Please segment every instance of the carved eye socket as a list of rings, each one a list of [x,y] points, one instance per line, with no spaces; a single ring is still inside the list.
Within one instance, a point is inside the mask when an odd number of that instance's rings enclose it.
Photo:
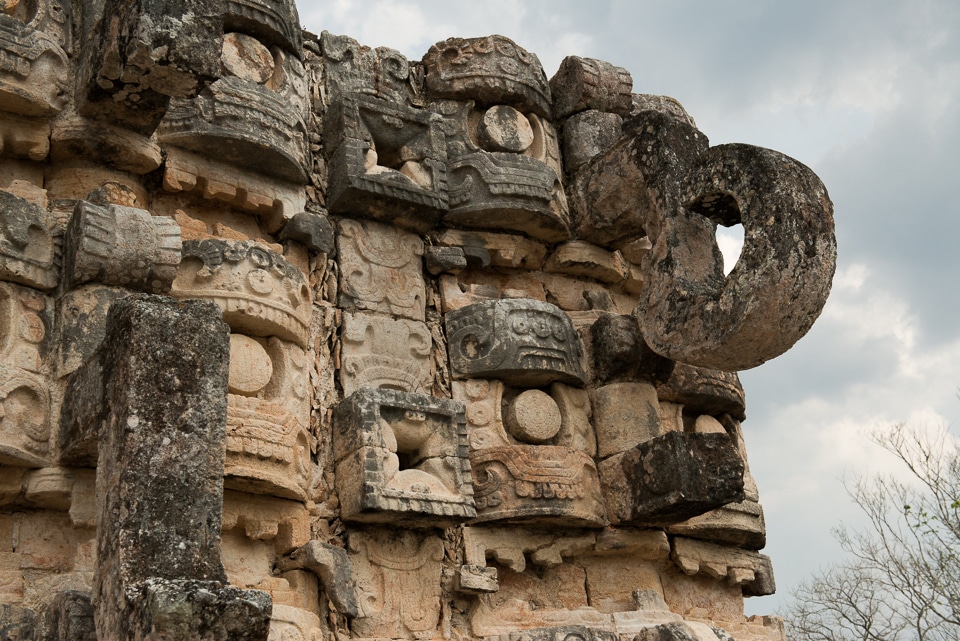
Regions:
[[[551,324],[548,320],[541,319],[535,322],[533,329],[537,336],[541,338],[545,338],[551,335],[552,331]]]
[[[530,330],[530,325],[529,321],[525,318],[517,318],[513,321],[512,326],[514,333],[521,335],[527,334]]]

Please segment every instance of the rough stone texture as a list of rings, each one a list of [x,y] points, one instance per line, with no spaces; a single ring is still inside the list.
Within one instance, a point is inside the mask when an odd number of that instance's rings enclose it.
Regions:
[[[696,129],[696,123],[679,101],[674,98],[668,96],[648,94],[633,94],[632,99],[632,107],[630,112],[630,116],[634,116],[644,111],[657,111],[681,121]]]
[[[736,549],[707,542],[675,537],[672,544],[671,556],[681,570],[688,575],[704,574],[716,579],[741,587],[745,596],[761,596],[775,593],[775,583],[771,561],[768,557],[757,552]]]
[[[49,118],[59,113],[65,105],[67,97],[69,67],[67,55],[62,47],[63,42],[50,33],[4,12],[0,14],[0,55],[6,60],[0,76],[0,110],[10,113]]]
[[[606,385],[591,391],[591,400],[593,419],[597,435],[597,455],[601,459],[629,450],[644,442],[660,436],[663,432],[660,419],[656,390],[650,383],[640,382],[625,382]]]
[[[550,86],[537,56],[526,51],[507,38],[495,35],[484,38],[451,38],[433,45],[424,57],[425,83],[428,95],[432,99],[476,100],[483,105],[507,104],[546,118],[551,118],[551,101]]]
[[[316,541],[311,541],[292,553],[289,558],[281,561],[282,569],[304,568],[314,572],[320,579],[327,594],[338,611],[352,619],[358,616],[355,583],[348,555],[344,549]]]
[[[598,384],[635,380],[655,383],[668,380],[675,367],[675,362],[660,356],[650,349],[643,339],[635,318],[631,316],[610,314],[602,314],[590,328],[593,377]]]
[[[412,101],[421,90],[420,83],[411,72],[410,63],[399,51],[385,47],[372,48],[360,45],[357,41],[346,36],[334,35],[324,31],[319,39],[323,57],[322,64],[324,84],[328,101],[333,97],[350,93],[361,93],[378,96],[397,104],[405,104]]]
[[[608,149],[620,138],[623,117],[617,114],[590,109],[571,116],[564,122],[562,130],[564,167],[567,173],[571,173]]]
[[[747,145],[730,144],[709,149],[686,172],[678,196],[684,207],[683,214],[663,217],[659,232],[650,235],[654,245],[647,269],[649,286],[642,292],[640,320],[642,332],[654,351],[691,364],[730,371],[752,368],[786,351],[807,332],[821,311],[829,293],[836,262],[833,208],[823,184],[809,168],[777,152]],[[738,264],[727,278],[703,277],[702,269],[686,258],[687,253],[703,255],[706,247],[715,247],[715,240],[691,231],[702,226],[699,215],[724,225],[743,223],[745,241]],[[689,292],[684,298],[668,295],[668,290]]]
[[[15,605],[0,604],[0,638],[15,641],[34,641],[37,629],[36,615],[32,610]]]
[[[302,54],[302,35],[298,13],[293,0],[223,0],[223,12],[224,31],[229,32],[241,32],[256,38],[267,46],[275,46],[283,48],[299,58]]]
[[[629,115],[632,105],[632,79],[630,73],[625,69],[600,60],[569,56],[562,61],[557,72],[550,81],[553,103],[554,115],[558,120],[589,109],[612,113],[622,116]]]
[[[742,500],[744,465],[735,446],[726,434],[699,434],[670,432],[649,440],[626,452],[619,464],[632,495],[629,514],[622,520],[644,525],[664,525],[687,519],[734,501]]]
[[[334,458],[337,463],[337,485],[344,519],[369,522],[397,522],[416,527],[439,526],[461,522],[476,516],[467,447],[466,427],[462,404],[455,401],[385,389],[362,388],[338,405],[334,417]]]
[[[332,254],[335,248],[334,241],[334,228],[329,218],[324,214],[309,212],[302,212],[292,217],[283,228],[279,236],[280,240],[292,240],[301,243],[311,252],[317,254]]]
[[[452,372],[455,378],[497,378],[509,384],[531,387],[557,382],[583,384],[585,377],[581,364],[582,346],[568,316],[553,305],[528,299],[515,299],[479,303],[448,313],[445,318]]]
[[[727,414],[740,421],[744,420],[746,408],[744,391],[736,372],[726,372],[677,363],[670,374],[669,378],[659,384],[657,388],[657,394],[662,401],[683,404],[690,412],[715,416]]]
[[[78,202],[65,236],[63,285],[70,288],[90,282],[125,287],[150,293],[164,293],[169,291],[181,259],[181,235],[179,226],[171,219],[151,216],[148,211],[115,205],[100,206],[87,202]]]
[[[55,232],[56,224],[53,218],[45,209],[0,189],[0,257],[0,279],[43,290],[53,289],[59,281],[61,255],[60,240]]]
[[[57,594],[52,608],[47,612],[46,637],[47,641],[97,641],[94,619],[94,609],[91,603],[89,594],[77,591],[65,591]]]

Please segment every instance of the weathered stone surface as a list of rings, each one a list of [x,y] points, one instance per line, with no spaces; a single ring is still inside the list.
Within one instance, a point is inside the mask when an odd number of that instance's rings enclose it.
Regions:
[[[295,215],[285,224],[279,236],[280,240],[292,240],[303,244],[312,254],[331,254],[334,250],[334,228],[329,218],[324,214],[309,212],[302,212]]]
[[[292,553],[288,559],[282,559],[279,564],[282,570],[302,568],[312,571],[319,577],[329,598],[339,612],[351,618],[358,616],[355,582],[349,558],[345,549],[316,541],[311,541]]]
[[[94,609],[88,593],[73,590],[69,590],[58,593],[47,613],[46,634],[47,641],[97,641],[94,619]]]
[[[697,367],[678,362],[667,380],[658,385],[657,392],[661,401],[683,404],[689,412],[715,416],[727,414],[738,420],[745,420],[745,395],[737,373]]]
[[[541,268],[546,257],[547,249],[545,245],[520,235],[446,229],[437,235],[436,240],[439,245],[462,248],[470,268],[480,268],[489,266],[528,270],[537,270]]]
[[[712,628],[702,623],[681,621],[668,623],[644,629],[635,637],[635,641],[718,641],[722,639]]]
[[[91,160],[139,175],[146,174],[159,168],[163,162],[163,156],[160,147],[149,137],[109,123],[64,114],[53,123],[50,139],[50,159],[58,164],[74,160]]]
[[[659,223],[649,226],[653,248],[646,266],[647,284],[642,293],[638,316],[645,339],[655,351],[679,361],[730,372],[754,367],[786,351],[807,332],[821,311],[829,293],[836,262],[833,208],[823,184],[809,168],[777,152],[747,145],[732,144],[715,147],[705,152],[685,173],[678,197],[683,211],[663,209]],[[738,264],[725,279],[719,271],[722,265],[712,231],[703,228],[704,219],[725,225],[744,224],[744,245]],[[704,266],[693,256],[713,256]],[[685,297],[675,296],[676,291],[689,292]]]
[[[276,554],[287,554],[304,545],[310,540],[310,514],[306,507],[300,502],[227,490],[224,495],[222,532],[241,530],[246,538],[258,541],[272,541]]]
[[[61,256],[56,221],[46,210],[6,191],[0,189],[0,280],[18,283],[41,290],[50,290],[57,286],[59,280]]]
[[[68,76],[68,60],[67,55],[56,37],[38,28],[36,24],[29,24],[3,11],[0,15],[0,53],[5,61],[0,74],[0,110],[17,114],[50,118],[62,110],[67,100]]]
[[[421,394],[428,393],[432,386],[432,337],[425,323],[404,319],[394,319],[379,314],[345,313],[342,334],[342,365],[340,371],[340,383],[346,396],[363,387],[383,387]]]
[[[361,388],[339,404],[334,413],[334,458],[337,463],[336,475],[342,518],[355,521],[405,523],[413,526],[426,527],[461,522],[476,516],[467,450],[466,422],[461,402],[386,389]]]
[[[326,115],[325,147],[329,164],[327,204],[331,212],[370,217],[422,232],[434,226],[448,207],[446,146],[438,115],[361,94],[344,94],[331,106]]]
[[[224,32],[240,32],[255,37],[266,45],[280,47],[297,57],[301,57],[302,47],[302,31],[294,0],[224,0],[223,5]]]
[[[656,390],[649,382],[625,382],[606,385],[591,391],[591,401],[593,420],[597,436],[597,456],[602,459],[631,449],[644,442],[660,436],[663,432],[660,419]]]
[[[451,38],[433,45],[423,59],[426,89],[429,99],[477,100],[482,105],[506,104],[549,119],[551,115],[551,104],[550,86],[537,56],[524,50],[507,38],[496,34],[485,38]]]
[[[424,251],[423,241],[414,234],[378,223],[343,220],[340,225],[337,243],[341,270],[339,303],[342,308],[386,313],[418,321],[424,320],[426,294],[421,257]]]
[[[77,205],[64,239],[64,286],[70,289],[92,281],[152,293],[164,293],[169,291],[181,259],[181,238],[179,226],[172,219],[152,216],[148,211],[115,205],[100,206],[89,202],[80,201]]]
[[[745,596],[762,596],[775,593],[775,583],[771,562],[768,556],[756,552],[739,549],[691,539],[677,537],[673,539],[671,557],[684,573],[691,575],[703,574],[717,580],[725,581],[732,585],[740,586]]]
[[[224,320],[229,324],[232,330],[254,336],[274,336],[291,341],[303,347],[307,345],[311,312],[311,291],[302,273],[279,254],[254,241],[230,241],[210,239],[199,241],[184,241],[182,250],[183,258],[170,294],[181,299],[201,298],[217,303],[222,310]]]
[[[351,631],[360,638],[383,637],[397,639],[432,638],[436,635],[441,613],[441,590],[440,581],[444,552],[443,541],[434,534],[399,529],[392,531],[350,532],[348,549],[356,578],[359,615],[352,623]]]
[[[632,106],[632,79],[630,73],[625,69],[604,61],[568,55],[562,62],[557,72],[550,81],[553,103],[554,116],[559,119],[590,109],[627,116]]]
[[[584,384],[585,376],[581,362],[582,346],[568,316],[555,306],[530,299],[507,299],[474,304],[448,313],[445,318],[449,346],[451,370],[454,378],[496,378],[509,384],[527,387],[543,386],[553,382]]]
[[[460,272],[468,266],[468,259],[463,248],[459,247],[443,247],[431,246],[426,248],[424,259],[426,269],[430,274],[435,276],[445,272],[455,274]]]
[[[378,96],[394,103],[405,104],[411,102],[421,91],[420,83],[411,71],[409,61],[398,51],[385,47],[372,48],[360,45],[357,41],[346,36],[334,35],[325,31],[321,34],[320,42],[323,58],[323,74],[327,97],[333,98],[350,93],[363,93]]]
[[[674,98],[668,96],[649,94],[633,94],[632,99],[632,107],[630,112],[630,116],[635,116],[644,111],[657,111],[681,121],[696,129],[696,123],[679,101]]]
[[[765,523],[762,508],[757,501],[745,500],[737,503],[731,503],[696,517],[668,527],[669,532],[687,537],[732,545],[743,548],[755,550],[763,549],[766,543]]]
[[[548,259],[544,267],[545,271],[585,277],[609,284],[616,284],[625,280],[627,275],[627,263],[618,252],[611,252],[583,241],[570,241],[557,247]]]
[[[605,496],[627,490],[630,502],[628,514],[618,514],[621,521],[645,525],[664,525],[688,519],[731,502],[742,500],[744,465],[735,446],[726,434],[706,434],[684,433],[671,431],[647,441],[628,451],[619,460],[618,467],[626,482],[618,487],[607,480],[615,478],[616,471],[605,467],[604,490]]]
[[[605,152],[620,138],[623,117],[617,114],[590,109],[573,115],[564,122],[562,130],[564,167],[567,173],[572,173],[595,157]]]
[[[602,314],[593,324],[590,329],[593,376],[597,383],[607,383],[636,380],[655,383],[667,380],[675,366],[674,362],[660,356],[651,350],[646,344],[641,335],[635,318],[631,316],[611,314]]]
[[[77,96],[79,112],[85,116],[102,118],[145,135],[151,135],[165,114],[171,96],[188,98],[196,95],[205,85],[219,77],[223,30],[222,4],[192,0],[162,0],[154,2],[130,2],[126,0],[105,0],[99,20],[83,50]]]

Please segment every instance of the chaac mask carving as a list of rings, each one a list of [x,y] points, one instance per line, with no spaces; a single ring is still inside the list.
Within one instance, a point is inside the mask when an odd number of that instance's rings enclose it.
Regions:
[[[820,180],[802,164],[771,150],[737,144],[712,147],[677,100],[635,93],[629,71],[603,61],[569,56],[549,81],[536,56],[502,36],[445,39],[418,61],[340,35],[303,33],[290,0],[109,0],[101,5],[13,0],[0,16],[0,121],[0,546],[0,626],[39,638],[134,639],[159,635],[249,639],[566,639],[663,638],[784,640],[776,618],[744,619],[741,599],[775,590],[758,489],[749,472],[747,405],[736,373],[784,353],[811,327],[828,295],[835,263],[832,205]],[[746,229],[741,261],[724,277],[715,226],[736,224]]]

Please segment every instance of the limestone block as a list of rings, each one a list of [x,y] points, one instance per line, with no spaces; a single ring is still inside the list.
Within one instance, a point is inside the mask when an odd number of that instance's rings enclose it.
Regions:
[[[471,478],[463,404],[455,401],[386,389],[362,388],[337,405],[334,415],[334,458],[337,463],[336,480],[343,520],[404,523],[417,527],[450,525],[476,516]]]
[[[436,236],[436,243],[445,246],[462,248],[471,268],[491,266],[536,271],[542,267],[548,250],[545,245],[520,235],[489,232],[445,229]],[[489,259],[483,264],[476,264],[470,258],[478,256],[478,250],[485,251]]]
[[[36,162],[28,159],[4,158],[0,156],[0,189],[20,198],[46,211],[49,204],[45,188],[44,167]]]
[[[64,286],[70,288],[90,282],[94,282],[154,293],[167,293],[176,275],[181,256],[181,241],[180,228],[172,219],[152,216],[148,211],[115,205],[99,206],[89,202],[82,201],[77,204],[64,238]]]
[[[604,61],[576,56],[567,56],[562,62],[557,72],[550,81],[553,103],[554,116],[559,119],[590,109],[626,116],[630,113],[632,105],[632,79],[630,73],[625,69]]]
[[[68,118],[65,114],[53,123],[50,144],[50,157],[53,162],[60,163],[76,160],[91,160],[112,166],[119,170],[141,175],[151,172],[159,168],[163,162],[163,155],[160,147],[149,137],[109,123],[90,120],[73,115]]]
[[[105,374],[102,402],[109,410],[101,433],[97,482],[98,524],[98,550],[94,586],[97,634],[113,639],[162,638],[164,633],[181,637],[200,634],[215,638],[265,639],[271,601],[266,594],[223,587],[226,577],[220,557],[228,353],[228,327],[219,319],[220,309],[206,301],[178,302],[172,299],[140,295],[125,298],[110,309],[105,345],[100,353]]]
[[[545,271],[586,277],[608,284],[616,284],[624,281],[627,275],[627,263],[618,252],[610,252],[583,241],[570,241],[557,247],[543,266]]]
[[[567,625],[567,626],[532,629],[519,631],[501,635],[486,637],[492,641],[571,641],[575,639],[583,641],[617,641],[620,637],[614,632],[577,625]]]
[[[54,467],[35,470],[27,473],[24,478],[24,500],[30,505],[35,507],[61,511],[69,511],[72,523],[79,527],[95,527],[95,473],[91,470]]]
[[[18,283],[35,289],[48,290],[55,288],[59,281],[61,257],[60,240],[56,221],[46,210],[6,191],[0,189],[0,266],[0,280]]]
[[[703,574],[713,579],[725,581],[732,585],[740,586],[745,596],[763,596],[775,593],[775,584],[772,565],[770,558],[757,552],[719,545],[712,543],[676,537],[673,540],[671,557],[680,569],[687,575]]]
[[[340,381],[344,395],[349,395],[363,387],[387,387],[420,394],[429,392],[432,387],[432,337],[425,323],[403,319],[396,320],[378,314],[344,313],[342,340],[342,366],[340,370]]]
[[[241,211],[256,215],[264,225],[265,231],[273,233],[280,229],[285,222],[304,210],[306,199],[303,186],[295,183],[274,178],[252,170],[247,170],[174,147],[166,147],[163,190],[173,193],[189,193],[205,200],[225,203]]]
[[[596,466],[592,458],[581,452],[560,446],[513,445],[475,450],[470,453],[470,462],[473,472],[477,517],[476,522],[500,521],[530,523],[546,523],[569,527],[601,527],[606,525],[606,515]]]
[[[615,247],[649,235],[652,242],[657,230],[653,227],[656,211],[671,212],[679,210],[683,204],[679,194],[681,180],[697,157],[707,149],[708,141],[705,135],[693,127],[656,112],[644,112],[624,126],[625,134],[619,141],[576,173],[566,187],[574,229],[578,238],[603,247]],[[708,230],[715,242],[713,228],[704,221],[704,230],[690,229],[705,238]]]
[[[91,602],[89,593],[75,590],[66,590],[58,593],[54,599],[52,605],[47,611],[46,622],[47,639],[51,641],[97,641],[94,619],[94,608]]]
[[[559,383],[553,383],[550,388],[550,395],[559,408],[561,423],[558,433],[552,440],[553,444],[570,448],[584,453],[591,458],[597,456],[597,436],[591,420],[592,411],[589,393],[585,390],[572,387]]]
[[[50,320],[47,315],[48,300],[44,296],[34,290],[9,283],[0,283],[0,464],[40,468],[49,463],[51,454],[51,393],[46,376],[46,335]]]
[[[147,136],[153,133],[166,111],[171,96],[187,98],[194,96],[207,84],[219,77],[223,30],[223,19],[220,6],[193,0],[163,0],[159,2],[131,2],[127,0],[107,0],[102,6],[102,16],[85,45],[80,65],[77,95],[78,110],[82,115],[104,119]]]
[[[483,136],[483,122],[491,110],[500,109],[503,105],[496,105],[487,109],[475,108],[474,102],[463,103],[444,101],[431,104],[431,109],[443,117],[442,124],[447,144],[449,198],[449,211],[444,219],[451,225],[498,230],[519,231],[546,242],[559,242],[570,238],[570,223],[567,201],[560,179],[562,172],[557,133],[550,123],[534,114],[515,114],[516,119],[525,121],[533,133],[533,142],[521,152],[500,151],[506,146]]]
[[[27,468],[5,466],[0,469],[0,505],[7,505],[12,503],[17,500],[22,491],[24,482],[24,477],[27,472]]]
[[[349,547],[350,559],[356,578],[359,615],[352,623],[351,630],[359,638],[383,637],[397,639],[432,638],[436,635],[441,613],[441,576],[444,551],[442,540],[432,533],[421,533],[409,530],[354,532],[349,533]]]
[[[633,94],[632,99],[632,106],[630,114],[632,117],[643,111],[657,111],[679,120],[692,127],[696,128],[696,124],[694,120],[679,101],[669,96],[649,94]]]
[[[224,494],[222,531],[241,530],[248,539],[262,541],[272,541],[278,554],[286,554],[306,544],[310,538],[310,513],[300,502],[265,497],[228,490]]]
[[[422,92],[416,74],[412,74],[408,60],[398,51],[385,47],[372,48],[360,45],[357,41],[346,36],[334,35],[324,31],[319,39],[323,57],[323,74],[327,99],[335,99],[339,96],[350,93],[366,93],[400,104],[408,104]]]
[[[591,391],[591,403],[593,410],[593,423],[596,429],[598,448],[598,456],[602,459],[621,452],[625,452],[642,443],[657,437],[663,433],[660,418],[656,391],[652,384],[643,382],[626,382],[606,385]]]
[[[344,549],[314,540],[308,542],[293,552],[289,558],[281,559],[278,565],[283,570],[302,568],[314,572],[320,580],[328,597],[339,612],[351,618],[358,617],[355,581],[349,557]]]
[[[574,312],[595,310],[623,314],[630,313],[636,308],[637,302],[636,296],[613,290],[609,287],[586,279],[572,277],[567,275],[548,273],[544,272],[536,274],[549,298],[552,302],[565,311]]]
[[[605,314],[601,314],[591,326],[589,333],[590,337],[593,374],[594,379],[600,384],[624,381],[642,381],[656,383],[667,379],[675,367],[675,363],[656,354],[644,341],[635,318],[630,315]]]
[[[313,254],[332,254],[334,249],[334,227],[330,220],[325,213],[304,212],[297,213],[287,221],[280,233],[279,237],[281,241],[291,240],[301,243]]]
[[[747,145],[733,144],[714,147],[704,152],[685,172],[676,196],[683,210],[656,208],[656,222],[651,222],[652,259],[644,265],[646,285],[642,291],[638,317],[645,339],[656,352],[679,361],[708,368],[736,371],[754,367],[785,352],[808,331],[824,306],[835,270],[836,248],[832,206],[823,183],[807,166],[777,152]],[[742,223],[746,241],[736,268],[724,278],[712,226],[717,223],[727,226]],[[676,291],[697,292],[686,297],[675,296]],[[696,256],[710,256],[708,264]]]
[[[754,550],[762,549],[766,543],[765,525],[762,507],[755,501],[745,500],[737,503],[731,503],[697,517],[668,527],[668,532],[692,538],[727,544]]]
[[[430,99],[474,100],[483,105],[506,104],[547,119],[551,118],[551,101],[550,86],[537,56],[522,49],[509,39],[499,35],[492,35],[484,38],[451,38],[433,45],[423,59],[427,94]]]
[[[299,18],[295,3],[291,0],[224,0],[223,17],[225,31],[241,32],[255,37],[267,45],[280,47],[298,57],[302,55],[302,32]]]
[[[571,173],[608,149],[620,138],[623,118],[617,114],[590,109],[571,116],[563,124],[563,155],[565,172]]]
[[[659,625],[641,630],[635,637],[636,641],[719,641],[726,637],[718,635],[716,630],[705,624],[697,622],[679,621]]]
[[[696,434],[671,431],[640,444],[620,457],[612,457],[603,468],[605,498],[618,509],[613,512],[624,522],[646,525],[665,525],[688,519],[731,502],[743,500],[743,462],[735,446],[726,434]],[[619,511],[628,502],[626,514]]]
[[[67,98],[69,65],[67,55],[56,37],[38,28],[35,23],[28,24],[14,16],[0,13],[0,53],[4,60],[3,71],[0,75],[0,110],[17,114],[52,118],[64,108]]]
[[[4,117],[0,125],[0,155],[10,158],[21,159],[39,162],[46,159],[50,151],[50,138],[51,130],[49,122],[43,119],[20,116],[4,113]]]
[[[468,259],[462,247],[444,247],[430,246],[426,248],[425,257],[425,267],[430,274],[435,276],[445,272],[455,274],[460,272],[468,266]]]
[[[528,560],[539,567],[553,568],[562,564],[564,559],[592,551],[597,543],[597,535],[590,532],[571,535],[565,535],[514,528],[483,526],[463,528],[464,557],[467,564],[476,567],[486,567],[486,559],[491,558],[514,573],[522,573],[526,570]]]
[[[0,632],[4,639],[33,641],[38,627],[37,616],[33,610],[16,605],[0,604]]]
[[[319,616],[313,612],[306,610],[289,606],[274,604],[270,622],[270,631],[267,641],[322,641],[324,637]]]
[[[618,249],[628,262],[635,266],[641,265],[644,257],[648,254],[652,248],[652,244],[647,236],[642,238],[628,242]]]
[[[418,321],[424,320],[426,294],[421,257],[424,251],[423,241],[414,234],[378,223],[345,219],[341,221],[337,242],[340,267],[340,306],[346,309],[380,312]]]
[[[457,580],[456,591],[467,594],[480,594],[497,592],[499,589],[497,568],[488,567],[465,564],[460,566],[457,576]]]
[[[448,208],[446,150],[440,116],[362,94],[343,94],[328,110],[325,116],[324,144],[329,166],[327,194],[327,205],[332,212],[369,217],[422,232],[434,226]]]
[[[745,393],[736,372],[727,372],[677,363],[668,379],[658,385],[657,392],[660,400],[682,404],[692,413],[716,416],[728,414],[737,420],[745,420]]]
[[[567,315],[554,305],[529,299],[511,299],[477,303],[445,314],[445,322],[449,344],[451,371],[454,378],[495,378],[512,385],[535,387],[557,382],[582,385],[586,376],[581,363],[583,352],[579,337]]]
[[[479,270],[467,269],[456,275],[441,275],[439,281],[443,314],[480,302],[493,301],[502,298],[527,298],[546,302],[546,293],[541,273],[533,272],[515,272],[508,274],[494,272],[487,270]]]
[[[230,241],[210,239],[183,242],[183,258],[170,294],[181,299],[201,298],[217,303],[222,310],[223,318],[234,332],[255,336],[274,336],[306,348],[308,342],[311,313],[311,291],[302,273],[279,254],[254,241]]]

